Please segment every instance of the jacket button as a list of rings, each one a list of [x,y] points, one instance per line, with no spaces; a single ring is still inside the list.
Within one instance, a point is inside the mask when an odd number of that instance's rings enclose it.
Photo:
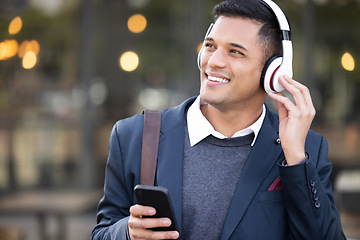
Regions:
[[[316,208],[320,208],[320,204],[321,206],[320,201],[316,201],[314,205],[315,205]]]
[[[275,142],[278,144],[281,144],[281,142],[280,138],[277,138]]]
[[[314,187],[312,187],[311,190],[313,194],[316,194],[317,193],[317,189]]]
[[[310,186],[314,187],[315,185],[315,181],[311,180],[309,181],[310,185]]]
[[[319,198],[317,194],[314,194],[313,197],[314,201],[318,201]]]

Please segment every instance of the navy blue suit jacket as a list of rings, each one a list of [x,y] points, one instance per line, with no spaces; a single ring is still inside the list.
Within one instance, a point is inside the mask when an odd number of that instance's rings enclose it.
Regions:
[[[306,142],[307,160],[295,166],[282,166],[281,162],[284,158],[282,148],[278,141],[278,116],[267,109],[264,122],[242,173],[223,228],[221,239],[265,239],[270,240],[293,239],[319,240],[324,239],[345,239],[341,226],[339,215],[334,203],[329,177],[332,167],[327,157],[327,141],[320,135],[310,130]],[[136,203],[133,189],[140,181],[140,167],[143,118],[141,114],[116,122],[111,134],[104,189],[104,196],[99,203],[97,219],[98,223],[92,232],[92,239],[126,239],[129,208]],[[182,172],[184,136],[184,122],[186,110],[196,98],[191,98],[179,106],[162,111],[162,120],[159,147],[156,180],[157,185],[167,188],[171,197],[176,217],[181,229]],[[280,190],[268,191],[270,187],[279,176],[281,180]]]

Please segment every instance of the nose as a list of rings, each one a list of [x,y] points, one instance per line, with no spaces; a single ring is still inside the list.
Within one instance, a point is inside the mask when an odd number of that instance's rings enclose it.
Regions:
[[[212,68],[224,68],[226,66],[225,55],[224,57],[225,53],[220,49],[216,49],[210,56],[207,62],[208,66]]]

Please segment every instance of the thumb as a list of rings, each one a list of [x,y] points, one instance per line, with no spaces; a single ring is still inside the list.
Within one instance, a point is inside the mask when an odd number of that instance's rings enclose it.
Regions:
[[[288,117],[288,111],[284,104],[278,101],[276,101],[277,108],[278,108],[279,118],[280,122],[281,120]]]
[[[272,93],[268,93],[268,95],[271,99],[275,100],[278,110],[279,116],[279,120],[281,120],[287,117],[288,117],[288,110],[285,106],[280,100],[286,96],[282,93],[275,93],[277,94]]]

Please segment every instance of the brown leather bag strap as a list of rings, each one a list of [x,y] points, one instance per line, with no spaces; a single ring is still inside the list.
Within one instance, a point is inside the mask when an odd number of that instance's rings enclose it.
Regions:
[[[142,141],[141,164],[141,169],[140,184],[145,185],[154,185],[155,179],[157,160],[159,140],[160,133],[161,117],[161,112],[159,111],[144,110],[144,118],[143,137]]]

